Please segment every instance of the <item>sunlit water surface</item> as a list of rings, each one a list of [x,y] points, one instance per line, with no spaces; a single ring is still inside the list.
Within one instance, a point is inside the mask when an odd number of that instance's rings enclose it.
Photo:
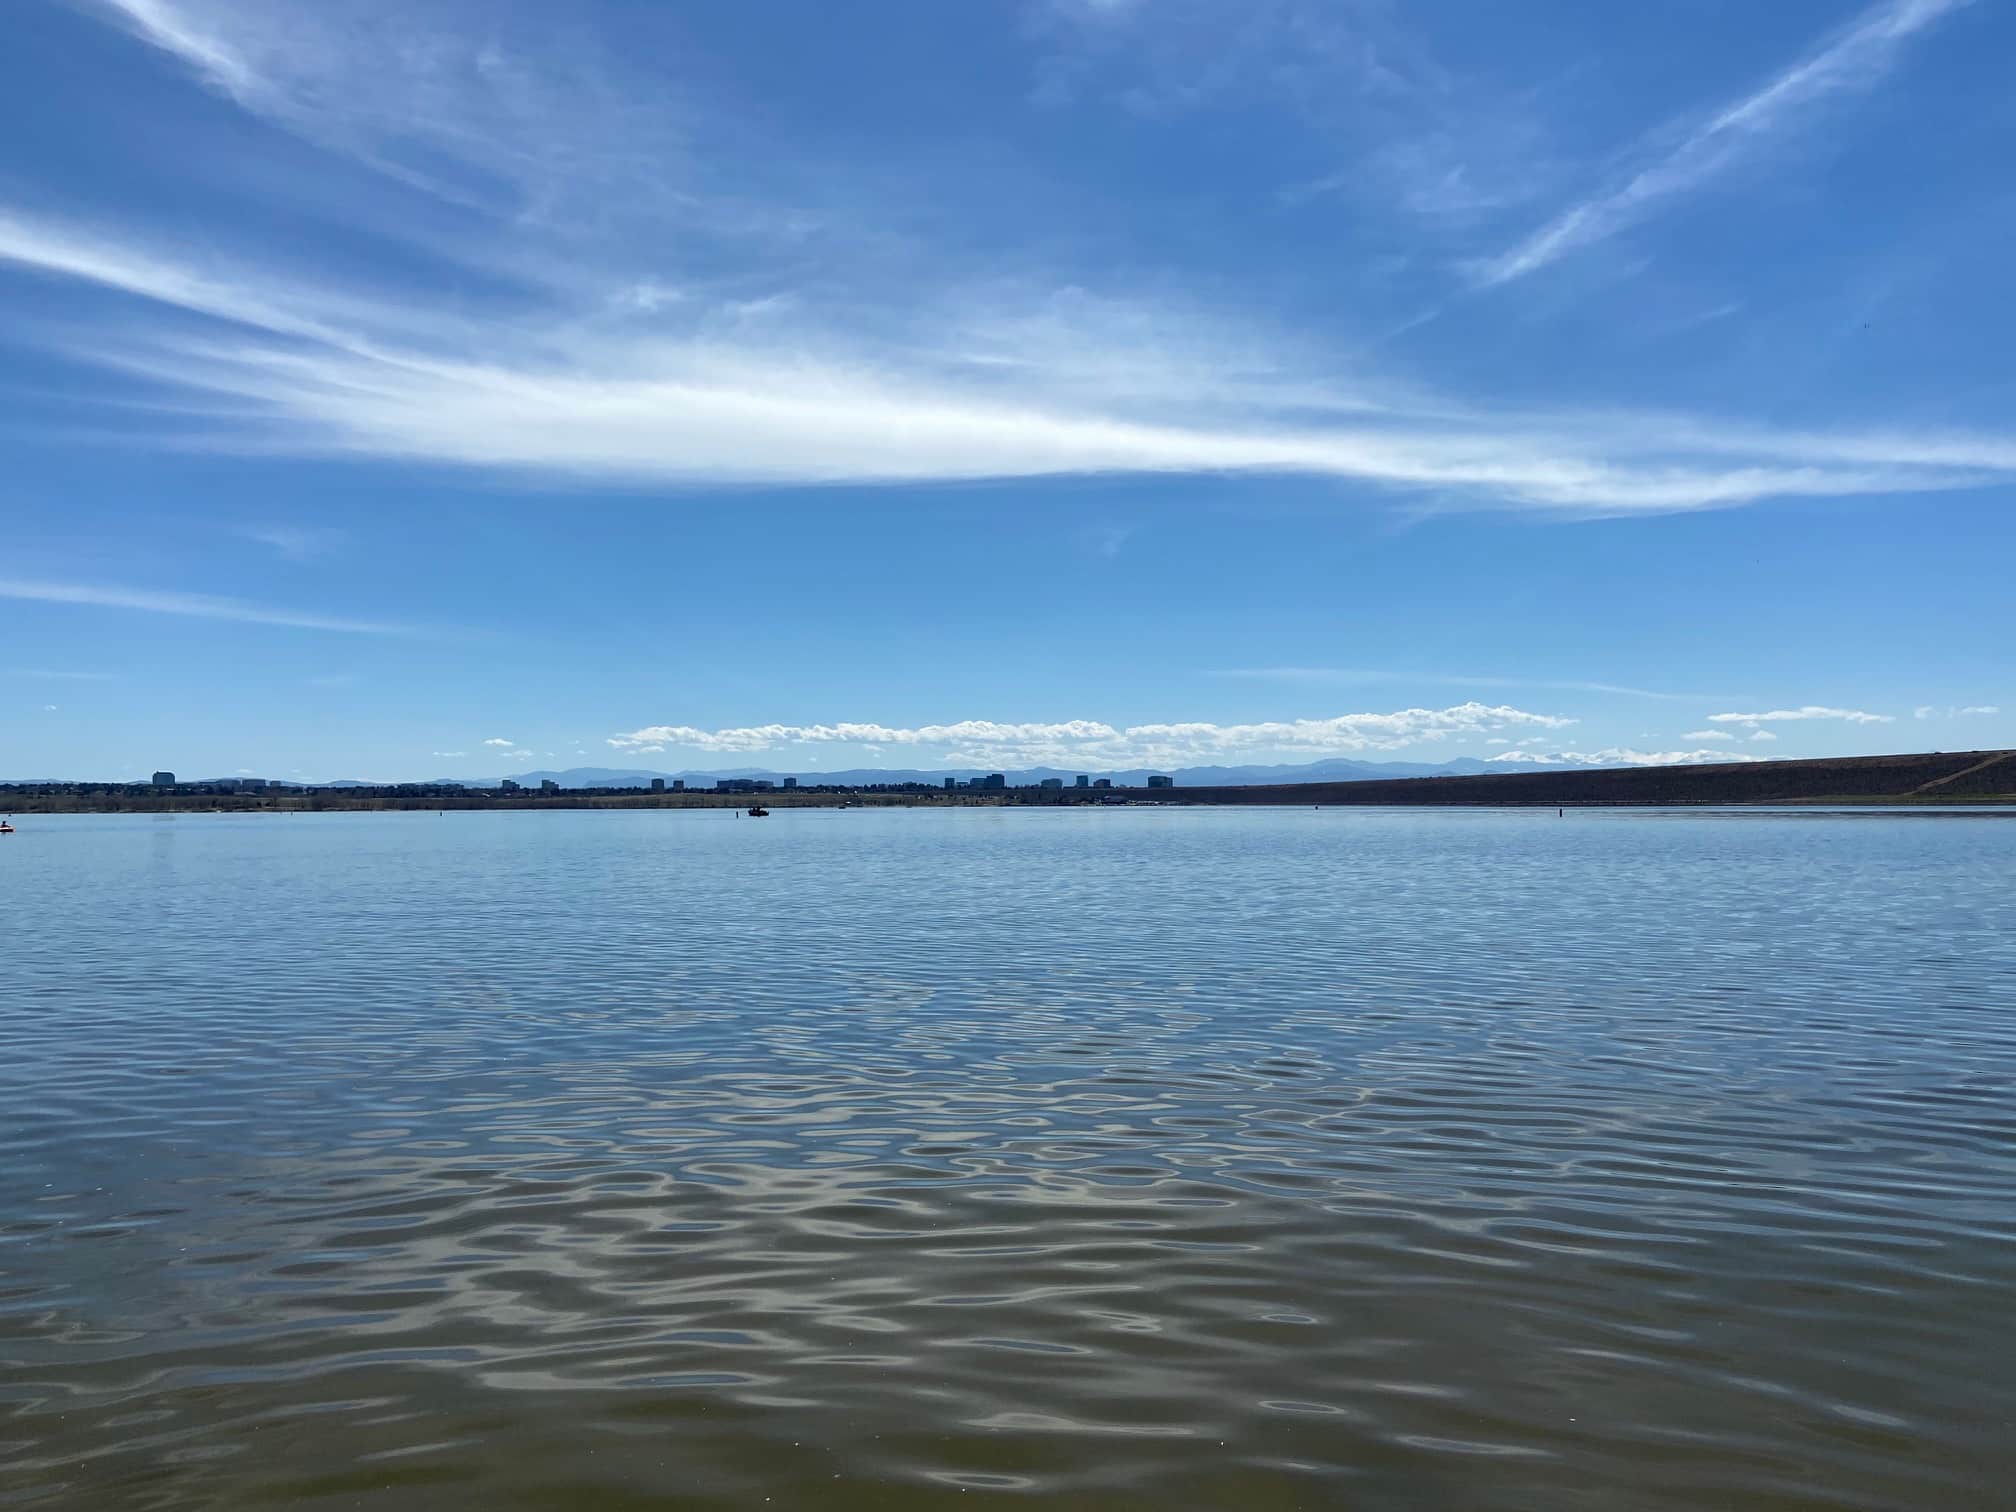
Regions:
[[[1057,1508],[1975,1509],[2009,1503],[2016,1467],[2016,822],[1753,814],[916,810],[892,812],[459,814],[32,818],[0,847],[0,1506],[117,1508],[933,1507],[986,1501]]]

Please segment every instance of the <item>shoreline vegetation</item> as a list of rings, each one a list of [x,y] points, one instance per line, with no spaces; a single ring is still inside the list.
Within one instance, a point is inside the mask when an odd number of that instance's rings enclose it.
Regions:
[[[1290,784],[1137,788],[1018,787],[952,790],[909,784],[874,787],[765,789],[757,793],[698,790],[657,792],[639,788],[529,789],[510,791],[413,785],[263,788],[236,792],[211,784],[172,787],[81,783],[0,785],[0,812],[15,814],[171,812],[325,812],[430,810],[607,809],[794,807],[1023,807],[1172,805],[1576,807],[1811,804],[1960,805],[2016,803],[2016,749],[1684,766],[1616,768]]]

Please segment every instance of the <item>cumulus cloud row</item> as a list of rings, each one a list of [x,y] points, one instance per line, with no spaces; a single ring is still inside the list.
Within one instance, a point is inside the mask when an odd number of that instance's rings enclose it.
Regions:
[[[618,751],[642,755],[677,748],[713,753],[746,753],[791,746],[830,744],[936,748],[951,763],[1070,764],[1101,768],[1227,758],[1264,753],[1335,754],[1398,749],[1421,742],[1483,736],[1505,728],[1566,728],[1573,719],[1473,701],[1437,710],[1420,708],[1339,715],[1331,718],[1228,724],[1199,721],[1115,726],[1101,721],[1013,722],[974,720],[910,727],[851,722],[805,725],[774,724],[716,729],[670,724],[651,725],[607,738],[607,744]]]

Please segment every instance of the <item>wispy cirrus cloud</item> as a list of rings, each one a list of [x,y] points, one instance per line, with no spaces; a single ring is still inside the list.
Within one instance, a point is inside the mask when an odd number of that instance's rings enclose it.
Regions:
[[[1860,710],[1813,705],[1806,705],[1794,708],[1782,708],[1756,712],[1729,712],[1710,714],[1708,718],[1709,723],[1752,726],[1789,722],[1818,721],[1841,721],[1856,724],[1894,723],[1894,716]]]
[[[1478,266],[1477,280],[1488,287],[1522,278],[1569,254],[1609,238],[1652,213],[1660,203],[1706,185],[1778,135],[1790,131],[1828,97],[1871,86],[1889,70],[1906,42],[1970,0],[1884,0],[1807,56],[1758,88],[1685,130],[1677,142],[1655,138],[1640,150],[1640,164],[1617,186],[1574,205],[1504,253]]]
[[[117,323],[78,333],[66,353],[215,408],[208,444],[527,471],[561,479],[821,485],[1121,473],[1310,475],[1490,505],[1581,513],[1636,513],[1726,507],[1772,496],[1821,496],[1970,487],[2016,463],[2003,443],[1952,438],[1938,460],[1832,459],[1825,442],[1794,441],[1772,459],[1726,464],[1699,447],[1678,451],[1575,418],[1389,412],[1283,364],[1238,381],[1204,377],[1186,396],[1164,375],[1130,392],[1127,376],[1156,368],[1155,345],[1127,364],[1094,325],[1080,352],[1063,351],[1035,315],[1021,360],[946,342],[943,326],[896,343],[805,316],[717,333],[700,317],[681,334],[601,332],[586,340],[566,309],[458,325],[275,274],[187,271],[161,255],[0,215],[0,262],[94,285],[234,327],[229,333]],[[1307,416],[1322,409],[1368,412],[1354,422],[1312,426]],[[988,315],[997,340],[1015,322]],[[877,324],[920,319],[882,310]]]
[[[178,250],[167,237],[0,209],[0,264],[100,294],[104,308],[79,314],[70,301],[38,320],[33,336],[207,422],[140,439],[157,444],[430,463],[569,482],[831,485],[1112,474],[1302,476],[1352,483],[1437,507],[1491,507],[1586,515],[1733,507],[1762,499],[1963,489],[2016,474],[2016,445],[1996,437],[1782,435],[1705,418],[1663,428],[1577,411],[1540,415],[1449,399],[1315,351],[1250,308],[1220,316],[1165,289],[1101,297],[1072,272],[1003,274],[983,257],[905,239],[901,207],[877,198],[803,212],[789,190],[833,181],[816,160],[780,151],[757,186],[705,165],[737,156],[706,151],[715,112],[684,108],[662,78],[640,79],[621,57],[569,55],[563,28],[520,35],[540,12],[499,13],[479,29],[435,26],[425,7],[369,3],[348,22],[236,0],[94,0],[94,9],[260,120],[471,210],[476,231],[439,232],[420,250],[452,271],[453,302],[426,285],[360,289],[337,283],[319,262],[279,260],[247,243]],[[1341,22],[1318,7],[1277,7],[1251,35],[1263,58],[1317,36],[1326,64],[1431,95],[1450,86],[1368,5]],[[343,209],[387,241],[410,234],[406,201]],[[1217,22],[1186,26],[1181,65],[1214,57]],[[807,275],[806,238],[816,237],[818,276]]]
[[[1083,526],[1077,533],[1078,544],[1087,554],[1108,560],[1117,557],[1135,532],[1132,526],[1104,524]]]
[[[681,154],[680,118],[662,81],[649,90],[579,28],[548,27],[529,38],[506,16],[372,0],[283,12],[256,0],[79,0],[82,5],[184,65],[201,83],[256,116],[319,147],[353,158],[399,184],[467,209],[546,220],[618,183],[634,198],[659,199]]]
[[[1038,0],[1024,7],[1026,29],[1039,48],[1033,97],[1039,105],[1056,106],[1096,97],[1141,118],[1167,120],[1217,104],[1256,100],[1318,121],[1348,119],[1397,96],[1445,89],[1448,77],[1381,0],[1153,0]]]
[[[1921,720],[1940,718],[1993,716],[2002,712],[1998,705],[1981,704],[1979,705],[1938,707],[1929,705],[1918,706],[1913,712],[1913,718]]]
[[[92,7],[118,18],[138,35],[158,47],[178,55],[214,85],[241,101],[254,100],[267,91],[265,82],[237,50],[220,37],[211,35],[201,22],[168,0],[87,0]]]
[[[336,549],[343,539],[343,532],[331,528],[282,525],[256,525],[243,528],[239,533],[246,538],[269,547],[285,560],[298,563],[310,561]]]
[[[1472,702],[1437,710],[1420,708],[1338,715],[1330,718],[1224,724],[1202,721],[1115,726],[1101,721],[1011,722],[972,720],[912,727],[850,722],[807,725],[777,724],[716,729],[667,724],[642,727],[606,740],[614,750],[654,754],[674,747],[712,753],[746,753],[793,747],[839,744],[867,747],[933,747],[947,764],[1072,764],[1099,768],[1223,759],[1267,753],[1333,754],[1399,749],[1420,743],[1483,736],[1511,727],[1566,728],[1576,720],[1504,706]]]
[[[262,605],[225,597],[194,593],[55,581],[0,578],[0,598],[83,606],[355,634],[390,635],[409,633],[407,626]]]
[[[1696,730],[1685,733],[1681,738],[1688,741],[1703,742],[1731,742],[1736,738],[1725,731],[1717,730]]]

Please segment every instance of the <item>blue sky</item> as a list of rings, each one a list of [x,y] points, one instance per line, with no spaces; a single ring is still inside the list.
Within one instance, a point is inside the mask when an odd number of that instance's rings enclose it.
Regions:
[[[1661,6],[1193,0],[721,5],[29,0],[7,8],[0,51],[0,776],[182,774],[401,778],[555,767],[1129,766],[1321,759],[1689,760],[2016,745],[2009,641],[2016,471],[2014,9],[2002,0],[1698,0]]]

